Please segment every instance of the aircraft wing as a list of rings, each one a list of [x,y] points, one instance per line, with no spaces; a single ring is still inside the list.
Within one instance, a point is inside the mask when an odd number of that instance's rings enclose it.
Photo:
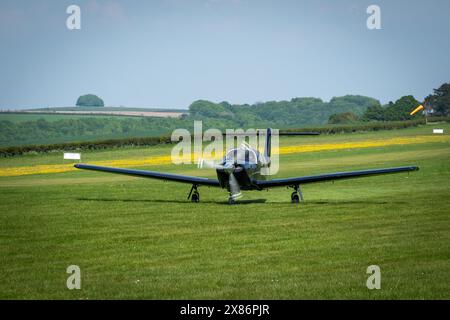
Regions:
[[[302,184],[318,182],[329,181],[344,179],[358,178],[376,175],[388,174],[404,172],[420,170],[418,166],[406,166],[404,167],[399,167],[379,169],[374,169],[358,171],[344,172],[340,172],[334,173],[300,177],[268,180],[264,181],[260,180],[256,181],[257,186],[263,188],[267,188],[285,186],[302,185]]]
[[[189,176],[174,174],[151,171],[130,169],[117,168],[109,167],[98,166],[85,164],[75,164],[74,167],[79,169],[83,169],[97,171],[134,176],[146,178],[150,178],[191,184],[210,186],[215,186],[219,187],[220,185],[218,180],[211,179],[200,177]]]

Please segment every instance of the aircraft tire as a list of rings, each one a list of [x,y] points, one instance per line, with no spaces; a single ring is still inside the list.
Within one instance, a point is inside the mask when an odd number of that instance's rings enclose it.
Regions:
[[[299,194],[298,196],[297,192],[293,192],[295,193],[292,193],[291,198],[291,203],[299,203]]]
[[[199,193],[195,192],[194,192],[191,197],[191,202],[196,203],[198,203],[200,200]]]

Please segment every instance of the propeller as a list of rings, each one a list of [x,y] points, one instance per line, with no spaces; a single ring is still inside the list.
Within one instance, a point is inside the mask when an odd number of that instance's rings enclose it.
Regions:
[[[233,163],[227,162],[223,164],[218,163],[213,161],[200,158],[198,162],[198,168],[202,169],[203,168],[209,168],[222,170],[227,173],[228,173],[229,177],[228,182],[230,190],[231,195],[229,196],[234,200],[239,199],[242,195],[239,184],[234,174],[234,172],[242,170],[242,168],[234,166]]]
[[[231,193],[230,197],[234,200],[238,199],[238,198],[242,197],[242,193],[241,193],[239,184],[236,178],[233,173],[234,172],[230,172],[229,175],[229,181],[230,193]],[[237,169],[236,167],[235,171]]]
[[[222,164],[214,161],[212,160],[208,160],[201,158],[198,161],[198,168],[201,169],[205,168],[214,169],[231,170],[234,168],[233,164],[229,163]]]

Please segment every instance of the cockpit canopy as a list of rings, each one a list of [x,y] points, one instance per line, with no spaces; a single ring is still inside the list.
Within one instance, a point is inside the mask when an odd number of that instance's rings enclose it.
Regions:
[[[223,160],[224,163],[241,164],[246,164],[244,163],[252,164],[256,164],[258,163],[258,159],[260,155],[259,152],[249,148],[244,148],[240,148],[232,149],[227,152]]]

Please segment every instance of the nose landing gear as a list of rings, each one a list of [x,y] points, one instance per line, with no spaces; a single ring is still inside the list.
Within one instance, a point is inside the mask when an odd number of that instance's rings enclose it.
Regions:
[[[242,196],[241,192],[237,193],[238,194],[230,192],[229,194],[228,203],[229,204],[231,205],[236,204],[236,200],[242,197]]]
[[[299,203],[301,199],[302,203],[304,200],[303,195],[301,189],[299,185],[295,185],[291,187],[293,187],[295,191],[291,194],[291,203]]]

